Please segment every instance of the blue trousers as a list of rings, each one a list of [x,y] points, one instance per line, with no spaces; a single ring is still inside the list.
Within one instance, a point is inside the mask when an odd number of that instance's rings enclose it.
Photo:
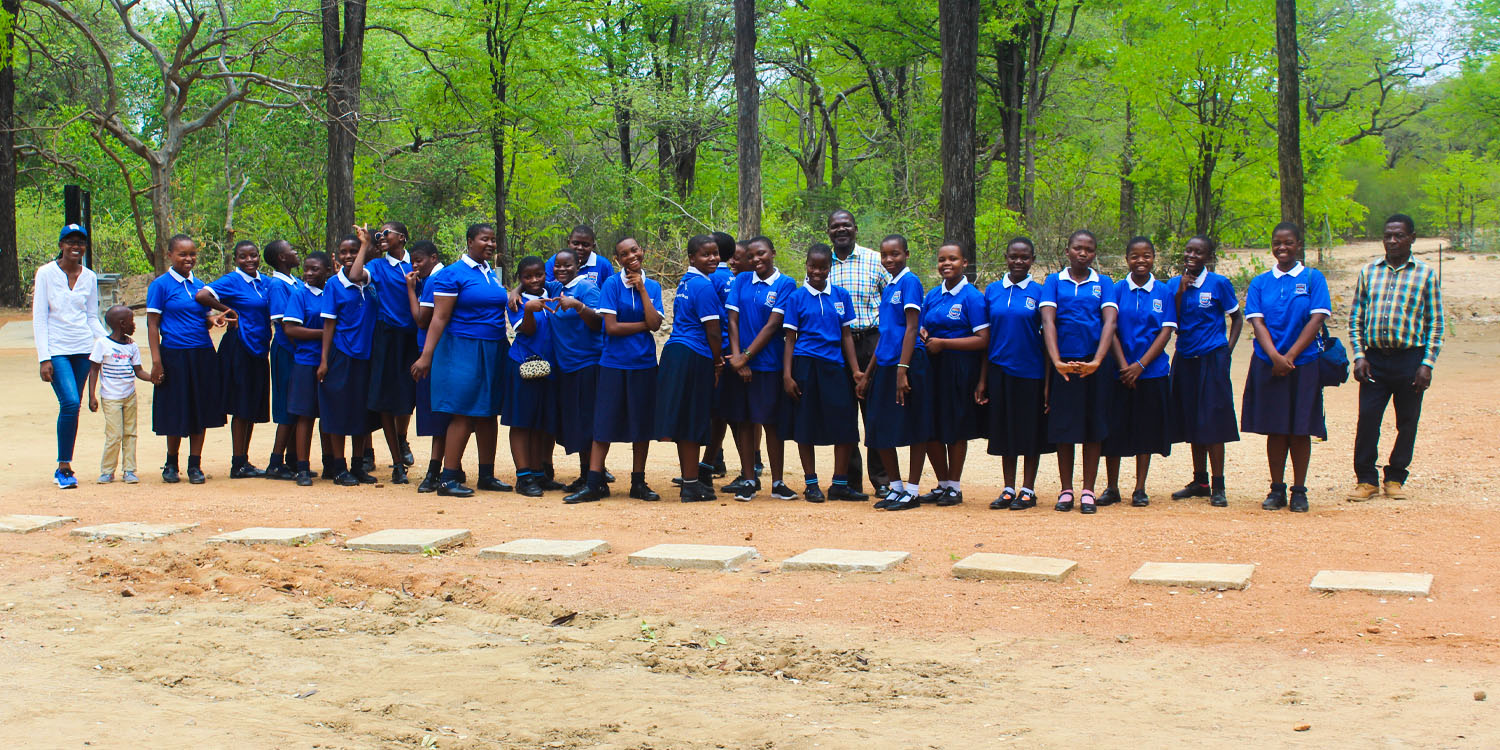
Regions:
[[[86,380],[91,366],[89,355],[85,354],[62,355],[50,357],[53,368],[51,384],[59,403],[59,413],[56,424],[59,463],[71,462],[77,435],[82,390],[86,385]]]

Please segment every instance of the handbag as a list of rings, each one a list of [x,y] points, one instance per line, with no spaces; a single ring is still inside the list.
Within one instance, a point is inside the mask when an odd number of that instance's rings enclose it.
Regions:
[[[1337,387],[1345,383],[1349,377],[1350,363],[1346,349],[1341,340],[1330,335],[1327,325],[1323,324],[1319,340],[1321,351],[1318,358],[1319,387]]]
[[[551,375],[552,369],[549,361],[538,355],[531,355],[518,366],[519,373],[523,380],[534,380],[545,379]]]

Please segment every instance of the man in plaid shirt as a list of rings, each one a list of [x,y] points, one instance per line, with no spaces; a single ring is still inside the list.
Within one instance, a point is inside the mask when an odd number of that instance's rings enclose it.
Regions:
[[[1397,433],[1384,473],[1383,494],[1392,499],[1405,499],[1404,485],[1413,453],[1423,394],[1431,382],[1432,370],[1441,348],[1444,331],[1444,315],[1439,280],[1432,267],[1412,258],[1411,247],[1416,235],[1412,218],[1401,213],[1388,218],[1382,235],[1386,256],[1363,267],[1358,276],[1349,315],[1354,377],[1360,383],[1358,423],[1353,454],[1357,485],[1348,500],[1365,501],[1379,494],[1377,464],[1381,425],[1387,405],[1394,399]]]
[[[827,231],[834,256],[829,282],[845,289],[851,295],[855,318],[851,330],[859,367],[867,367],[878,339],[878,314],[882,290],[892,280],[880,263],[879,253],[856,244],[857,228],[854,216],[848,210],[838,209],[830,214]],[[867,452],[866,462],[873,489],[878,493],[889,486],[889,478],[875,451],[871,450]],[[863,491],[859,453],[854,451],[849,469],[850,486],[857,491]]]

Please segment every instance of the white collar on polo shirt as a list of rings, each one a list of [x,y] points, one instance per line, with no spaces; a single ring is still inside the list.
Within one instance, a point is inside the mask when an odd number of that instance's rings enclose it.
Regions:
[[[695,274],[705,278],[708,276],[694,266],[688,266],[686,274]]]
[[[460,255],[461,261],[471,268],[477,268],[487,273],[490,269],[490,264],[486,261],[484,262],[476,261],[466,253]]]
[[[191,269],[186,277],[185,277],[178,273],[174,268],[169,268],[168,273],[173,279],[179,283],[183,283],[190,280],[197,281]]]
[[[561,288],[567,289],[571,289],[580,282],[584,280],[582,275],[577,275]]]
[[[891,283],[894,283],[898,281],[903,277],[911,273],[910,269],[909,267],[905,267],[891,279]]]
[[[773,268],[773,273],[769,276],[763,279],[757,274],[752,274],[752,283],[771,285],[778,281],[781,276],[779,269]]]
[[[958,284],[951,288],[951,289],[947,287],[946,282],[940,283],[941,294],[950,295],[956,295],[961,292],[962,289],[969,284],[967,278],[960,276]]]
[[[1008,273],[1002,277],[1002,288],[1019,287],[1025,289],[1034,281],[1029,274],[1023,278],[1021,282],[1012,282]]]
[[[295,286],[297,282],[294,278],[280,271],[275,271],[272,275],[273,278],[281,281],[289,285]]]
[[[393,257],[387,253],[383,257],[390,266],[394,267],[404,262],[409,262],[409,252],[403,247],[403,254],[400,258]]]
[[[1274,278],[1278,279],[1287,276],[1298,277],[1303,271],[1305,267],[1300,261],[1289,271],[1282,272],[1278,267],[1272,267],[1271,271]]]
[[[308,290],[316,296],[321,296],[324,291],[324,287],[316,287],[309,285],[305,285]]]
[[[1061,281],[1067,281],[1076,285],[1074,286],[1081,286],[1084,284],[1099,282],[1099,275],[1096,269],[1090,268],[1089,276],[1084,281],[1080,282],[1074,281],[1070,269],[1065,268],[1057,273]]]
[[[1194,288],[1201,288],[1205,282],[1210,272],[1205,267],[1194,279],[1190,285]]]
[[[812,296],[818,296],[830,294],[833,287],[832,283],[825,283],[825,288],[822,290],[818,290],[811,286],[809,282],[804,282],[803,288],[807,290]]]
[[[237,267],[233,270],[247,283],[251,283],[262,280],[259,274],[252,276],[246,273],[240,268]]]
[[[337,279],[341,284],[345,288],[357,287],[362,289],[367,285],[363,283],[356,283],[348,279],[348,278],[345,274],[344,269],[340,269],[336,276]]]
[[[1128,289],[1132,291],[1142,289],[1149,293],[1153,291],[1155,283],[1155,279],[1154,275],[1149,277],[1145,284],[1137,284],[1133,279],[1133,274],[1127,274],[1126,278]]]

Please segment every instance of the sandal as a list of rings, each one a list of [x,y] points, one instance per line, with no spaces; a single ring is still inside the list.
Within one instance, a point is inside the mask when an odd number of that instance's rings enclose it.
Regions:
[[[1073,492],[1070,488],[1061,492],[1055,505],[1054,510],[1060,512],[1068,512],[1072,510],[1074,505]]]
[[[1081,514],[1093,514],[1097,512],[1097,506],[1095,501],[1095,497],[1092,491],[1086,489],[1081,492],[1080,497],[1080,505],[1079,510]]]

